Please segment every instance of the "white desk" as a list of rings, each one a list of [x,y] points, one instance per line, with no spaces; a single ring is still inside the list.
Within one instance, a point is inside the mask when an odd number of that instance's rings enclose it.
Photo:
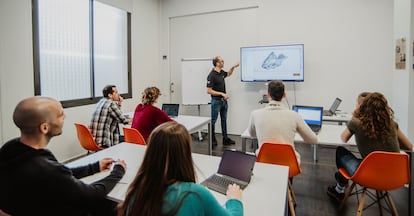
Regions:
[[[212,153],[212,143],[211,124],[211,118],[209,117],[193,116],[183,115],[179,115],[173,119],[184,126],[188,130],[190,134],[200,131],[206,124],[208,128],[209,143],[208,154],[211,155]]]
[[[207,125],[208,129],[209,143],[208,154],[211,155],[212,153],[212,147],[211,122],[211,118],[209,117],[194,116],[184,115],[180,115],[172,119],[181,124],[188,130],[190,134],[196,132],[200,130],[205,126]],[[132,119],[133,118],[134,112],[127,112],[129,113],[125,113],[125,115]]]
[[[256,163],[254,170],[254,174],[249,185],[243,192],[243,202],[245,215],[285,215],[287,189],[288,171],[288,167],[284,166]],[[68,167],[74,167],[97,161],[105,157],[110,157],[114,159],[122,159],[126,161],[127,165],[126,174],[108,195],[108,199],[110,199],[118,202],[124,200],[128,186],[135,176],[142,161],[146,146],[125,143],[121,143],[112,147],[108,148],[67,164]],[[201,182],[206,178],[217,171],[220,160],[220,157],[199,154],[193,153],[193,156],[197,178],[197,182]],[[108,170],[82,179],[85,183],[90,183],[109,174]],[[212,191],[213,194],[220,203],[224,204],[226,199],[224,195]]]
[[[313,150],[313,160],[317,162],[317,145],[325,145],[336,146],[340,145],[355,146],[356,144],[353,135],[351,138],[347,143],[343,143],[340,137],[341,134],[346,127],[345,125],[337,125],[323,124],[321,130],[317,136],[318,136],[318,143],[312,144]],[[241,136],[242,140],[242,151],[246,151],[246,139],[255,140],[257,139],[255,137],[251,137],[247,129],[246,129]],[[303,141],[302,137],[298,134],[296,134],[295,137],[295,142],[302,143],[303,143]]]
[[[332,122],[336,122],[340,125],[341,125],[350,121],[352,117],[352,114],[344,113],[337,113],[331,116],[323,116],[323,121]]]

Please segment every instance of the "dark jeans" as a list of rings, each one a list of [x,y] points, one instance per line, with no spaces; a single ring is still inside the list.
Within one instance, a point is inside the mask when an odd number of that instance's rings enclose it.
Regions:
[[[226,100],[222,99],[218,99],[212,98],[211,103],[211,121],[212,119],[211,125],[212,133],[213,137],[215,133],[215,124],[217,120],[218,116],[218,115],[220,112],[221,126],[223,138],[227,138],[227,113],[228,105]]]
[[[352,176],[354,174],[362,160],[358,158],[348,150],[342,146],[338,146],[336,150],[336,164],[338,169],[340,168],[344,168],[348,173],[348,174]],[[345,186],[348,182],[349,181],[338,172],[335,175],[335,177],[338,182],[341,186]]]

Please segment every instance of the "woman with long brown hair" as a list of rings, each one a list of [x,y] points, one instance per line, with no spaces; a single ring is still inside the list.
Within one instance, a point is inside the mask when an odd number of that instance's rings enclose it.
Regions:
[[[363,158],[373,151],[377,151],[398,152],[402,149],[411,150],[413,146],[409,140],[398,127],[398,125],[394,120],[394,113],[384,96],[381,93],[375,92],[367,94],[364,98],[358,101],[359,105],[353,113],[353,117],[341,135],[341,139],[346,143],[354,134],[357,146],[362,158],[358,158],[348,150],[346,148],[339,146],[336,151],[336,163],[338,168],[345,168],[350,175],[353,175]],[[327,192],[329,196],[339,201],[343,200],[344,194],[344,189],[348,184],[348,180],[342,176],[339,172],[335,172],[335,177],[337,181],[336,185],[329,187]]]
[[[151,215],[155,216],[170,215],[243,215],[243,206],[240,200],[242,192],[238,185],[230,185],[227,192],[228,199],[226,203],[226,208],[223,208],[209,191],[203,186],[196,183],[193,159],[191,153],[191,139],[190,135],[183,125],[173,122],[167,122],[154,129],[149,138],[148,144],[144,158],[140,168],[135,178],[129,187],[125,201],[119,205],[118,215],[122,216],[137,215]]]

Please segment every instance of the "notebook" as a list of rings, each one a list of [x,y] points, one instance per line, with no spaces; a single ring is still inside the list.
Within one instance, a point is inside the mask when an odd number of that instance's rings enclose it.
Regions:
[[[336,98],[331,106],[329,110],[323,110],[323,115],[326,116],[330,116],[334,115],[337,109],[342,101],[340,98]]]
[[[229,184],[233,184],[234,183],[240,186],[241,190],[242,189],[246,188],[250,181],[253,174],[253,170],[256,160],[256,156],[251,154],[239,151],[229,150],[225,150],[223,153],[217,173],[214,174],[201,183],[210,189],[218,192],[225,195]]]
[[[308,106],[294,105],[293,110],[302,116],[305,121],[314,132],[318,134],[321,129],[322,125],[323,107],[312,106]]]
[[[174,118],[178,116],[179,114],[179,104],[173,104],[165,103],[163,104],[162,105],[162,109],[169,117]]]

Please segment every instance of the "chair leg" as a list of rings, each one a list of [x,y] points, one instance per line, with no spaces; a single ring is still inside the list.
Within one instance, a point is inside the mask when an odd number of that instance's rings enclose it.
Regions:
[[[293,202],[292,192],[289,186],[288,191],[288,202],[290,211],[290,215],[293,216],[295,216],[294,201]]]
[[[288,185],[290,193],[291,193],[292,199],[294,204],[296,205],[296,198],[293,188],[292,183],[289,181],[288,180]]]
[[[392,213],[394,216],[398,216],[399,215],[395,205],[388,191],[385,191],[386,198],[388,201],[390,205],[392,212]]]
[[[364,188],[360,198],[359,203],[357,214],[357,216],[362,216],[363,209],[366,196],[366,190],[368,189]]]
[[[356,185],[357,184],[353,183],[352,184],[348,190],[346,192],[344,198],[341,202],[339,206],[339,210],[343,210],[342,209],[344,206],[347,200],[351,194],[353,190]]]
[[[376,190],[376,194],[377,202],[379,208],[380,216],[384,215],[383,214],[381,200],[382,195],[383,195],[381,191]]]

